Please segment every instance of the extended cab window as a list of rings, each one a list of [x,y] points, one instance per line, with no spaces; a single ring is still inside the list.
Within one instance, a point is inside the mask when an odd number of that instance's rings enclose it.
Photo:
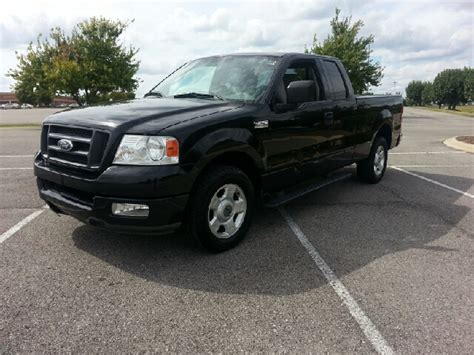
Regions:
[[[337,65],[334,61],[326,60],[322,60],[323,70],[327,77],[331,86],[330,98],[336,100],[341,99],[345,99],[347,96],[347,92],[345,84],[341,73]]]

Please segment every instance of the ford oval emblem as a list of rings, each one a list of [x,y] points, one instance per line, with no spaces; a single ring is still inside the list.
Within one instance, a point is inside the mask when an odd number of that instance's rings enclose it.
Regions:
[[[65,139],[61,139],[57,142],[57,146],[62,150],[65,151],[69,151],[73,148],[73,144],[71,140]]]

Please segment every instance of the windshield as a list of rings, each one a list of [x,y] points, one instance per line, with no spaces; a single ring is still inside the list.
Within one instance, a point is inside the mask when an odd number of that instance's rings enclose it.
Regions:
[[[267,88],[277,62],[279,58],[260,56],[226,56],[222,57],[214,57],[199,59],[186,64],[161,82],[151,91],[166,97],[192,94],[197,97],[200,94],[227,100],[252,101],[256,101],[264,93]]]

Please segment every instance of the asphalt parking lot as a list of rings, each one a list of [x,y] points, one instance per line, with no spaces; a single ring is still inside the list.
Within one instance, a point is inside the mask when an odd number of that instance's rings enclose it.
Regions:
[[[472,353],[474,346],[474,186],[474,155],[454,150],[443,145],[442,140],[453,136],[474,134],[474,121],[470,118],[407,108],[404,115],[404,141],[388,155],[390,168],[379,185],[365,185],[352,178],[300,198],[279,209],[260,209],[247,238],[239,247],[218,255],[205,253],[184,233],[158,237],[119,235],[95,229],[41,207],[45,204],[38,198],[31,167],[33,154],[39,145],[39,129],[0,129],[0,352],[135,352],[139,351],[206,352],[270,352],[391,353]]]

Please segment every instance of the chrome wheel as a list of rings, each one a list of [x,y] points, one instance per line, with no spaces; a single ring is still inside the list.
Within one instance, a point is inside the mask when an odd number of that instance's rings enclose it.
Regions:
[[[244,221],[247,210],[247,202],[246,197],[242,189],[238,185],[232,184],[226,184],[218,189],[210,201],[208,212],[208,217],[209,227],[212,233],[218,238],[225,239],[232,237],[241,227]]]
[[[380,176],[383,173],[385,166],[386,155],[384,147],[381,144],[377,149],[375,153],[373,166],[374,172],[376,176]]]

